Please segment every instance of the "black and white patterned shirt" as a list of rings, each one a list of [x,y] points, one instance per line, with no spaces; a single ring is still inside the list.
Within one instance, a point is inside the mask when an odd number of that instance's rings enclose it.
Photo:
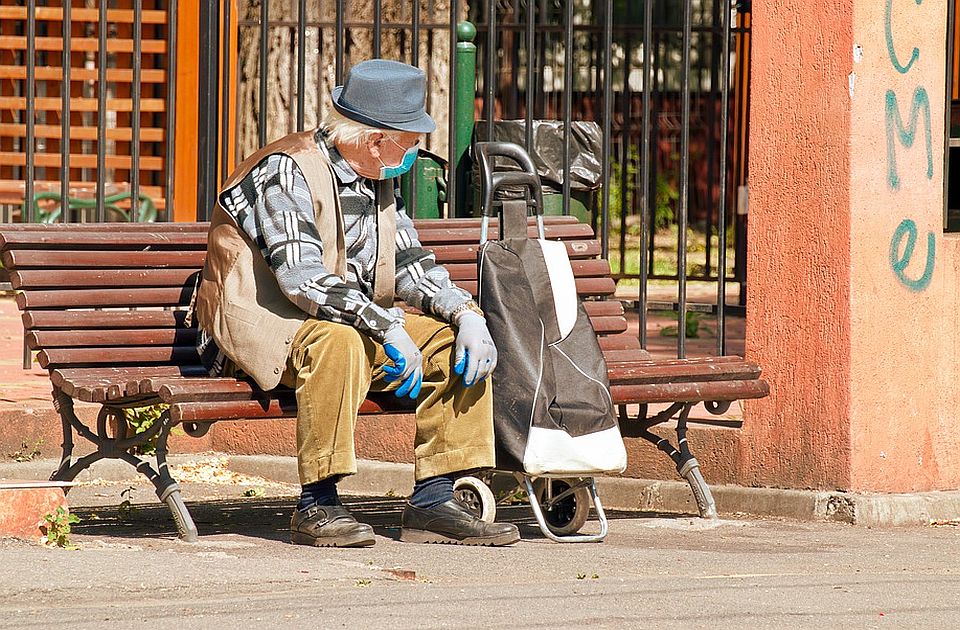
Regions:
[[[333,146],[329,146],[322,133],[317,133],[318,144],[330,160],[336,177],[345,232],[346,278],[341,278],[325,268],[322,262],[323,246],[315,222],[314,210],[308,185],[293,159],[283,154],[271,155],[257,166],[237,185],[220,193],[220,203],[261,252],[277,279],[281,290],[293,303],[312,316],[353,326],[380,343],[390,327],[404,324],[400,308],[382,308],[372,301],[378,238],[375,193],[377,182],[359,176]],[[453,284],[446,269],[436,263],[435,256],[422,247],[412,221],[407,215],[396,184],[396,272],[395,295],[411,306],[448,322],[455,310],[472,297]],[[211,365],[219,353],[208,334],[201,330],[198,348],[207,365]]]

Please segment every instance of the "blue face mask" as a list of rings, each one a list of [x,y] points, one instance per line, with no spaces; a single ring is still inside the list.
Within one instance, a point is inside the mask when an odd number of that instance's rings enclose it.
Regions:
[[[406,150],[400,163],[394,166],[388,166],[384,164],[382,160],[378,157],[381,164],[379,179],[383,180],[398,177],[409,171],[412,167],[417,157],[419,148],[419,141],[416,145]],[[402,148],[402,146],[391,138],[393,142]]]

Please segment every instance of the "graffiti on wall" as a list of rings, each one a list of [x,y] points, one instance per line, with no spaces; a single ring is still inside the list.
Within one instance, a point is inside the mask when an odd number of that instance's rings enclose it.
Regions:
[[[887,181],[892,190],[897,191],[900,187],[900,179],[896,158],[897,143],[908,149],[913,146],[918,134],[918,125],[923,124],[923,136],[926,155],[926,179],[933,179],[932,127],[930,101],[925,87],[919,84],[915,89],[911,100],[907,126],[901,114],[897,92],[892,89],[887,90],[885,98],[886,137],[887,143]],[[900,283],[911,291],[923,291],[928,287],[932,279],[935,263],[936,235],[928,231],[925,263],[922,275],[912,279],[906,271],[913,258],[918,236],[918,228],[914,219],[904,218],[891,237],[889,260],[891,268]],[[887,50],[892,65],[898,73],[906,75],[920,58],[920,48],[914,47],[906,64],[902,64],[896,52],[892,22],[892,12],[893,0],[886,0],[885,15],[885,30]],[[916,5],[920,5],[923,0],[915,0]]]

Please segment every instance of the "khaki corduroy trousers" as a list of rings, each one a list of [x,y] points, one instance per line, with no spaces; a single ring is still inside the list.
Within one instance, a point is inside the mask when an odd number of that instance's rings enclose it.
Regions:
[[[298,407],[297,434],[299,473],[301,484],[308,484],[330,477],[356,473],[354,431],[359,408],[369,391],[394,391],[401,383],[383,381],[383,365],[389,361],[382,346],[350,326],[310,317],[299,329],[292,343],[292,349],[282,383],[295,389]],[[417,480],[448,473],[493,466],[495,460],[492,415],[492,389],[488,380],[465,388],[460,376],[453,372],[454,333],[450,325],[428,316],[406,313],[405,329],[423,354],[423,384],[416,402],[415,475]]]

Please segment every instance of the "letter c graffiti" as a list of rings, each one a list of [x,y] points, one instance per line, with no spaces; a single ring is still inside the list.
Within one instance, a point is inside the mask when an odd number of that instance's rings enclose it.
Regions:
[[[900,63],[897,57],[894,46],[892,24],[892,8],[893,0],[886,0],[885,15],[885,30],[888,53],[895,69],[902,74],[907,73],[919,57],[920,52],[918,48],[913,48],[910,58],[905,66]],[[919,6],[923,0],[915,0],[916,4]]]
[[[936,240],[933,232],[928,233],[928,241],[926,262],[924,271],[921,277],[917,279],[910,279],[905,273],[914,253],[918,233],[916,223],[910,219],[904,219],[896,229],[891,240],[890,251],[890,264],[896,276],[903,285],[912,291],[917,292],[925,290],[929,285],[932,279],[935,261],[935,252]],[[901,256],[900,251],[904,239],[907,239]]]

